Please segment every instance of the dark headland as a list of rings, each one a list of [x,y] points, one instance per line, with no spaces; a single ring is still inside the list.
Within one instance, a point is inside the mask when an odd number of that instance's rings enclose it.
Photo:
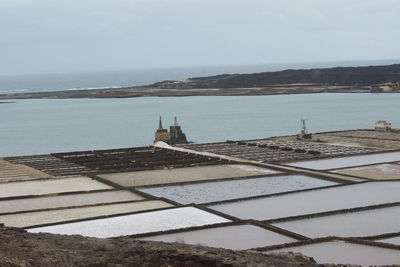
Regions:
[[[333,92],[335,93],[400,92],[400,63],[391,65],[358,67],[341,67],[329,68],[288,70],[247,74],[224,74],[206,77],[189,78],[185,80],[173,81],[164,81],[145,86],[136,87],[114,88],[49,92],[6,94],[0,95],[0,99],[46,98],[120,98],[150,96],[186,96],[213,95],[217,96],[236,95],[265,95]]]

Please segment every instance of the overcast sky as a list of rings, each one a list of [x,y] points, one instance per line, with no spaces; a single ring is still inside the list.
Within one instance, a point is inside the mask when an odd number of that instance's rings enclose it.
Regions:
[[[300,62],[387,59],[400,59],[400,16],[400,0],[0,0],[0,74],[14,74],[137,69],[200,66],[285,63]]]

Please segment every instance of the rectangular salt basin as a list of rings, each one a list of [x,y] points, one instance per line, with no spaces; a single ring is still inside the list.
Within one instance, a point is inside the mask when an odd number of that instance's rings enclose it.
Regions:
[[[278,173],[280,172],[264,168],[248,165],[216,165],[214,166],[202,166],[161,170],[140,171],[110,174],[98,175],[102,178],[125,187],[140,186],[163,184],[196,181],[203,181],[227,178],[232,178],[270,174]]]
[[[20,199],[6,200],[0,201],[0,213],[4,213],[28,211],[43,209],[49,209],[67,207],[90,205],[101,204],[115,202],[128,201],[141,200],[144,198],[127,190],[119,190],[117,191],[109,191],[101,192],[83,193],[73,194],[56,196],[36,197]]]
[[[317,189],[311,191],[292,193],[283,195],[225,203],[210,205],[208,207],[227,214],[243,219],[249,219],[266,220],[330,211],[382,204],[400,201],[400,181],[388,181],[386,182],[371,182],[340,186],[331,188]]]
[[[178,208],[127,215],[109,218],[72,223],[43,227],[34,228],[27,230],[30,232],[45,232],[57,234],[65,234],[69,235],[78,234],[91,237],[107,238],[128,235],[132,235],[144,233],[162,231],[220,223],[229,222],[230,220],[193,207]]]
[[[73,177],[69,178],[53,180],[38,180],[34,181],[14,182],[2,184],[0,186],[1,189],[0,194],[0,198],[33,195],[37,195],[52,194],[64,192],[91,191],[96,190],[113,189],[111,186],[104,184],[90,178],[86,177]]]
[[[128,203],[103,205],[88,207],[82,207],[66,209],[44,211],[20,213],[17,214],[5,215],[0,216],[0,223],[4,223],[6,226],[23,227],[28,227],[38,225],[62,222],[71,220],[84,219],[94,217],[133,212],[163,208],[171,207],[173,205],[162,201],[155,200],[153,201],[147,201]]]
[[[301,253],[307,256],[312,257],[319,263],[323,263],[348,264],[366,266],[400,264],[400,251],[392,249],[357,244],[340,241],[329,241],[331,242],[326,242],[306,245],[286,248],[266,252],[265,254],[281,252],[290,252]]]
[[[350,168],[335,170],[331,172],[350,175],[366,178],[378,180],[400,179],[400,165],[394,164],[379,164],[377,165],[365,166]]]
[[[50,175],[25,165],[18,164],[14,164],[4,160],[5,159],[0,159],[0,183],[5,183],[17,181],[32,180],[42,178],[52,178]]]
[[[284,192],[312,188],[334,185],[338,183],[302,175],[284,175],[282,176],[273,176],[258,178],[252,178],[210,182],[180,185],[157,187],[139,188],[140,191],[159,197],[163,197],[183,204],[196,203],[202,203],[218,201],[262,195]]]
[[[206,246],[230,249],[240,250],[287,243],[298,241],[297,240],[253,225],[235,225],[233,226],[228,226],[183,232],[159,235],[155,236],[140,238],[140,240],[170,242],[180,242],[188,244],[200,244]]]
[[[385,239],[375,240],[376,242],[391,243],[389,244],[399,245],[400,247],[400,236],[396,236],[398,237],[389,238]]]
[[[273,225],[302,235],[313,238],[329,236],[354,237],[372,236],[395,232],[400,232],[400,206],[399,206],[377,209],[349,213],[326,216],[292,221],[272,224]]]
[[[400,159],[400,152],[390,152],[386,153],[382,153],[365,155],[342,157],[338,158],[324,159],[308,161],[304,161],[289,163],[285,165],[312,169],[323,170],[332,169],[350,167],[354,166],[367,165],[371,164],[388,162],[397,161]]]

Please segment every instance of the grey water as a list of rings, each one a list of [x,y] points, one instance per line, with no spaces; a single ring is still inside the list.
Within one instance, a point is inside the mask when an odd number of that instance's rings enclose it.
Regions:
[[[174,116],[178,116],[178,120],[189,140],[196,142],[210,142],[245,139],[251,139],[296,134],[301,130],[300,119],[306,118],[309,132],[372,128],[376,120],[389,120],[394,127],[400,128],[400,94],[335,94],[324,93],[318,94],[255,96],[206,96],[184,97],[150,97],[119,99],[37,99],[17,100],[13,103],[0,105],[0,156],[39,154],[55,152],[100,149],[139,146],[146,146],[152,144],[158,123],[158,116],[162,114],[164,127],[172,125]]]
[[[336,169],[341,168],[379,163],[396,161],[400,159],[400,152],[390,152],[388,153],[381,153],[369,155],[350,156],[346,157],[326,159],[306,161],[301,161],[293,163],[288,163],[287,165],[305,168],[320,170]]]

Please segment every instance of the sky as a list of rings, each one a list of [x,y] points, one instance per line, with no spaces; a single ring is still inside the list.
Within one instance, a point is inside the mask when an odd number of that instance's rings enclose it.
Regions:
[[[310,62],[399,59],[400,35],[400,0],[0,0],[0,75],[119,70],[207,66],[292,63],[297,62]]]

